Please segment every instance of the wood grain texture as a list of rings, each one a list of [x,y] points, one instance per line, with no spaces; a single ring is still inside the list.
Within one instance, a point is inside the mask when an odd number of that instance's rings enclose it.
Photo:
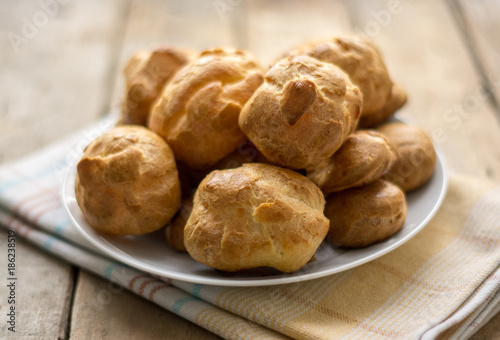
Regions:
[[[52,8],[46,8],[36,1],[1,2],[0,9],[2,20],[0,27],[0,75],[0,138],[0,162],[16,159],[93,121],[107,109],[110,98],[110,71],[115,63],[114,50],[120,46],[121,24],[127,8],[127,3],[119,0],[102,2],[94,1],[71,1],[60,5],[56,2]]]
[[[7,304],[8,289],[6,280],[2,280],[0,287],[0,295],[2,299],[0,303],[0,311],[2,315],[2,326],[0,330],[0,338],[5,339],[13,338],[30,340],[41,339],[63,339],[67,338],[68,314],[72,297],[74,269],[67,263],[49,255],[18,237],[16,241],[16,305],[16,332],[12,333],[7,330],[6,315],[11,305]],[[3,270],[0,278],[4,279],[7,271],[7,234],[3,228],[0,233],[0,266]]]
[[[476,58],[476,67],[480,69],[481,76],[484,77],[483,82],[490,90],[495,98],[491,103],[492,107],[496,112],[498,121],[500,122],[500,109],[499,105],[500,95],[500,40],[497,33],[500,32],[500,2],[492,0],[473,1],[453,0],[449,0],[450,5],[456,7],[461,13],[455,13],[457,25],[459,25],[466,45],[467,45],[471,54],[471,58]],[[500,339],[500,313],[492,318],[486,325],[478,330],[471,338],[471,340],[479,340]]]
[[[82,271],[78,281],[71,323],[71,339],[79,340],[94,339],[119,339],[124,340],[147,339],[219,339],[221,338],[188,321],[122,288],[115,286],[104,280],[86,272]]]
[[[121,1],[111,1],[102,6],[97,17],[95,13],[97,1],[72,2],[62,5],[43,6],[37,1],[0,2],[0,50],[0,137],[0,164],[19,158],[94,120],[102,113],[102,109],[110,99],[107,90],[112,51],[115,47],[118,25],[123,6]],[[33,246],[19,240],[17,245],[19,276],[18,325],[16,337],[26,339],[63,339],[67,337],[68,318],[73,287],[73,276],[75,269],[66,263],[46,254]],[[7,337],[6,328],[2,327],[0,338]],[[6,258],[2,255],[0,262],[4,269]],[[1,296],[6,296],[3,284],[0,288]],[[87,24],[92,18],[92,25]]]
[[[471,57],[484,85],[491,93],[491,103],[494,109],[497,113],[497,117],[500,124],[500,40],[497,35],[500,30],[500,2],[493,0],[470,1],[458,0],[447,0],[448,4],[463,38],[464,42],[468,48]]]
[[[409,101],[399,112],[400,117],[423,128],[433,138],[435,145],[443,151],[446,162],[452,172],[496,180],[500,179],[500,134],[495,114],[491,107],[487,96],[482,89],[480,79],[469,57],[468,53],[447,6],[444,2],[426,0],[416,1],[399,1],[400,7],[391,14],[387,1],[357,1],[344,1],[352,17],[355,30],[370,37],[379,46],[393,79],[401,85],[408,93]]]
[[[326,38],[336,35],[350,33],[351,29],[348,14],[342,3],[338,1],[318,0],[307,1],[293,0],[279,0],[275,1],[256,0],[244,2],[240,12],[236,13],[238,20],[247,24],[240,28],[242,31],[240,45],[255,54],[265,68],[278,59],[288,50],[294,46],[312,40]]]

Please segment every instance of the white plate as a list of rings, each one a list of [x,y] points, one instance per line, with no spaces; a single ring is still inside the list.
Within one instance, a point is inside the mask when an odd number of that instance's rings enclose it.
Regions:
[[[87,239],[98,248],[113,258],[143,271],[169,278],[201,284],[227,286],[258,286],[282,284],[303,281],[321,277],[344,271],[375,259],[397,248],[417,234],[430,220],[434,215],[443,201],[447,186],[447,175],[441,158],[438,153],[436,168],[433,175],[428,183],[407,195],[408,212],[405,224],[401,231],[384,241],[365,248],[354,250],[339,249],[325,242],[318,249],[315,255],[316,260],[307,264],[298,271],[290,274],[280,273],[271,270],[267,271],[256,270],[230,275],[216,271],[191,259],[187,253],[179,253],[169,248],[165,239],[163,229],[158,232],[141,236],[109,236],[98,233],[87,223],[78,205],[75,197],[74,184],[76,172],[76,164],[69,170],[63,186],[63,201],[66,209],[75,226],[83,235]]]

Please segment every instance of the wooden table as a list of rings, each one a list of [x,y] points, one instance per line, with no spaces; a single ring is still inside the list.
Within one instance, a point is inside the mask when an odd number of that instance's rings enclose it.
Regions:
[[[409,103],[400,111],[400,116],[423,127],[443,151],[451,173],[500,180],[500,57],[500,2],[495,0],[466,1],[406,0],[359,0],[355,1],[313,0],[306,1],[176,0],[42,1],[0,1],[0,164],[17,159],[91,122],[110,111],[119,109],[124,85],[122,70],[125,63],[134,51],[163,43],[199,49],[228,45],[250,50],[266,65],[288,48],[303,41],[356,31],[372,38],[381,49],[392,77],[409,93]],[[61,261],[22,241],[18,245],[18,266],[23,279],[19,288],[19,337],[25,339],[126,339],[147,338],[151,339],[218,338],[210,333],[128,292],[111,286],[104,280]],[[500,338],[500,314],[472,337],[476,339]],[[2,232],[0,244],[5,244],[6,234]],[[6,256],[0,256],[0,266],[5,264]],[[0,287],[0,296],[4,296],[5,287]],[[5,336],[3,325],[0,337]]]

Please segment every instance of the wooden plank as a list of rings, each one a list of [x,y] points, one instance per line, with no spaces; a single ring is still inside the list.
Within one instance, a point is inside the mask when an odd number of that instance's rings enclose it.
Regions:
[[[429,0],[396,2],[399,6],[388,7],[389,3],[385,1],[361,1],[344,1],[353,19],[354,28],[362,34],[366,34],[374,40],[381,50],[391,75],[408,93],[409,101],[400,111],[401,117],[422,127],[433,137],[435,143],[444,153],[445,159],[451,171],[483,178],[500,179],[500,135],[495,115],[481,86],[480,80],[470,60],[465,47],[446,4]]]
[[[293,46],[311,40],[326,38],[336,35],[350,32],[350,23],[348,15],[343,4],[337,1],[315,0],[309,1],[287,0],[268,1],[264,0],[244,1],[244,9],[239,20],[247,24],[242,35],[245,40],[239,44],[256,55],[265,67],[274,61]]]
[[[232,18],[235,11],[233,7],[218,9],[212,1],[194,0],[182,1],[166,0],[155,0],[147,1],[133,0],[130,5],[130,14],[124,25],[124,36],[120,52],[113,62],[119,67],[113,77],[112,95],[110,110],[119,111],[125,87],[123,69],[130,57],[139,49],[148,49],[164,44],[200,50],[216,46],[232,46],[236,45],[233,27],[236,23]],[[99,279],[81,271],[76,292],[73,310],[71,339],[93,339],[103,338],[107,335],[117,339],[135,339],[139,338],[158,339],[214,339],[218,337],[151,303],[136,295],[124,291],[112,296],[102,311],[98,312],[87,302],[95,301],[97,296],[108,284],[105,280]]]
[[[497,34],[500,30],[500,2],[493,0],[470,1],[456,0],[446,0],[458,26],[462,33],[463,38],[469,50],[470,55],[475,64],[477,70],[485,87],[492,93],[491,102],[497,113],[497,117],[500,123],[500,41]]]
[[[496,109],[497,116],[500,120],[500,109],[499,105],[500,93],[500,41],[497,34],[500,30],[500,2],[490,0],[472,1],[448,1],[457,22],[461,29],[465,43],[468,45],[471,56],[478,65],[476,65],[484,78],[483,82],[490,87],[490,90],[496,98],[492,103],[494,109]],[[478,330],[471,338],[471,340],[494,339],[500,338],[500,313],[492,318],[486,325]]]
[[[0,248],[2,255],[0,259],[0,265],[2,269],[0,289],[0,311],[2,315],[2,326],[0,330],[0,338],[5,339],[11,338],[34,339],[65,339],[67,335],[67,318],[71,302],[73,287],[74,269],[67,263],[46,254],[41,250],[35,247],[18,237],[15,242],[16,258],[15,305],[8,305],[7,297],[10,292],[7,279],[7,233],[3,228],[0,234]],[[10,313],[10,306],[15,306],[16,320],[15,333],[10,332],[7,328],[7,318],[6,314]]]
[[[221,338],[196,325],[122,288],[114,286],[108,282],[84,271],[80,271],[74,303],[77,307],[73,309],[70,338],[78,340],[95,339],[120,339],[124,340],[149,339],[218,339]]]
[[[0,156],[3,161],[15,159],[44,145],[94,120],[109,106],[109,71],[114,64],[110,58],[114,50],[120,46],[120,24],[127,9],[126,2],[116,0],[103,2],[95,1],[70,1],[60,5],[57,1],[1,3],[0,53],[0,94]],[[51,7],[42,6],[46,3],[52,3]]]
[[[127,8],[125,2],[117,1],[102,2],[95,0],[67,2],[62,5],[55,1],[21,1],[0,3],[0,74],[0,164],[23,156],[94,120],[109,106],[109,70],[113,69],[113,53],[120,45],[120,24]],[[18,324],[16,336],[25,339],[67,339],[69,314],[74,282],[74,268],[19,239],[16,247],[19,277]],[[13,334],[8,334],[4,323],[0,334],[0,338],[10,338]],[[0,296],[6,297],[6,285],[2,284],[0,288]],[[6,256],[1,256],[0,261],[2,267],[6,268]],[[0,302],[2,314],[7,306],[6,302]],[[6,233],[2,232],[2,242]]]

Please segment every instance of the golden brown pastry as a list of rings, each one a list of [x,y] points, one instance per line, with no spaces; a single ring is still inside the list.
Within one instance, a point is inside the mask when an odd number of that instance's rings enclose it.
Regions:
[[[312,257],[328,231],[328,221],[323,214],[324,198],[320,190],[305,177],[293,171],[266,164],[252,163],[234,169],[211,172],[201,183],[195,195],[193,209],[185,228],[185,245],[190,255],[198,261],[219,270],[234,271],[265,266],[274,268],[284,272],[293,272],[305,265]]]
[[[338,151],[334,155],[312,168],[307,169],[307,177],[320,187],[325,194],[340,191],[348,188],[362,185],[373,181],[379,178],[390,169],[396,160],[397,156],[396,146],[384,136],[378,132],[370,130],[358,130],[348,136],[346,140]]]
[[[187,252],[184,243],[184,229],[187,221],[191,213],[193,206],[193,195],[182,200],[182,204],[179,211],[169,223],[166,228],[166,238],[169,245],[175,250],[181,252]]]
[[[202,52],[199,59],[179,71],[167,85],[161,96],[155,104],[149,122],[149,128],[156,132],[165,139],[172,148],[177,160],[184,163],[192,168],[206,168],[211,166],[238,147],[245,137],[238,126],[238,117],[242,107],[260,85],[263,80],[261,69],[253,57],[246,52],[240,50],[226,49],[214,49]]]
[[[90,225],[97,230],[106,233],[120,235],[135,235],[148,233],[159,229],[165,225],[178,210],[181,198],[181,192],[176,165],[172,151],[163,139],[148,129],[138,126],[120,126],[112,129],[102,135],[88,145],[82,158],[77,165],[77,174],[75,184],[76,199]]]
[[[404,192],[397,186],[387,181],[379,179],[364,186],[352,188],[328,195],[324,214],[330,221],[330,229],[327,238],[333,244],[344,247],[364,247],[385,240],[397,232],[402,228],[406,218],[407,207]]]
[[[398,157],[395,163],[391,169],[383,178],[384,178],[396,184],[404,191],[411,191],[421,186],[429,180],[434,170],[436,162],[436,153],[431,140],[422,129],[416,126],[412,126],[399,122],[392,122],[381,126],[377,129],[396,145],[398,153]]]
[[[126,87],[126,93],[123,101],[122,112],[122,117],[119,124],[127,124],[146,125],[153,101],[157,98],[166,82],[185,64],[194,57],[194,52],[186,51],[170,47],[161,47],[151,51],[141,51],[136,53],[129,61],[125,69]]]
[[[398,109],[404,105],[407,99],[405,92],[395,84],[391,80],[385,65],[376,47],[366,38],[359,36],[339,37],[317,42],[310,43],[299,46],[289,51],[286,55],[308,55],[324,62],[331,63],[338,66],[348,74],[351,80],[363,92],[363,106],[359,126],[363,128],[375,126],[388,118]]]
[[[331,156],[340,146],[347,136],[356,126],[362,106],[362,95],[358,88],[352,84],[347,75],[336,66],[305,56],[295,56],[283,59],[274,65],[265,76],[265,82],[243,108],[239,118],[239,124],[242,130],[270,162],[289,168],[298,169],[310,167]]]

